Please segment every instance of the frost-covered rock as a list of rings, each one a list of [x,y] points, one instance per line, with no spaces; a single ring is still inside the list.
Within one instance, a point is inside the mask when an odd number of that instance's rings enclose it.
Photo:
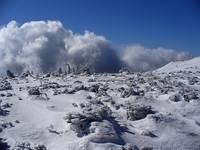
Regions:
[[[12,86],[11,86],[10,82],[9,82],[6,80],[2,80],[0,83],[0,91],[8,90],[12,90]]]
[[[83,85],[79,85],[71,88],[65,88],[63,92],[61,93],[66,94],[74,94],[79,91],[84,90],[88,90],[88,88]]]
[[[42,84],[42,89],[51,89],[49,88],[54,89],[60,88],[63,87],[59,84],[55,82],[52,82],[48,83]]]
[[[148,136],[153,138],[157,137],[155,134],[148,130],[146,130],[142,132],[141,135]]]
[[[74,113],[72,114],[70,113],[66,115],[65,120],[68,122],[66,123],[70,123],[70,127],[72,131],[73,130],[76,133],[78,137],[81,137],[85,135],[89,134],[89,127],[91,122],[94,121],[93,118],[88,118],[84,115],[78,113]]]
[[[104,120],[109,120],[111,117],[111,109],[110,111],[109,107],[105,106],[100,102],[97,102],[91,101],[91,103],[86,103],[79,106],[82,108],[82,113],[70,113],[66,115],[65,120],[68,122],[66,123],[70,123],[70,128],[77,133],[77,136],[81,137],[90,133],[89,128],[90,127],[92,122],[100,122]]]
[[[89,127],[90,133],[94,133],[96,134],[92,137],[91,142],[100,143],[109,143],[122,144],[122,142],[119,136],[114,128],[112,123],[107,120],[103,120],[102,122],[92,122],[90,128]]]
[[[193,91],[190,92],[185,94],[184,95],[184,100],[188,102],[192,101],[190,100],[195,100],[199,99],[199,96],[197,92]]]
[[[122,147],[122,150],[140,150],[136,145],[130,144],[128,143]]]
[[[39,89],[38,87],[33,87],[29,89],[28,92],[29,95],[41,95],[42,94]]]
[[[20,143],[16,144],[16,145],[13,150],[47,150],[47,148],[43,145],[32,144],[28,142],[24,142]]]
[[[6,104],[2,104],[2,100],[0,100],[0,116],[5,116],[10,112],[5,108],[9,108],[5,106],[8,106],[6,105],[7,103]],[[10,105],[9,104],[9,106],[10,106]]]
[[[89,91],[92,92],[98,93],[99,89],[100,86],[98,84],[94,84],[89,87]]]
[[[197,77],[192,77],[188,79],[188,83],[191,85],[194,85],[199,83],[200,79]]]
[[[144,96],[144,91],[142,90],[135,90],[132,88],[127,88],[129,89],[122,90],[121,95],[122,98],[126,98],[132,96]]]
[[[181,101],[183,98],[180,94],[174,94],[170,96],[169,99],[170,101],[177,102]]]
[[[143,119],[144,118],[149,114],[153,114],[154,112],[151,107],[152,106],[137,105],[131,105],[133,106],[129,106],[127,112],[127,119],[132,121],[137,120]]]

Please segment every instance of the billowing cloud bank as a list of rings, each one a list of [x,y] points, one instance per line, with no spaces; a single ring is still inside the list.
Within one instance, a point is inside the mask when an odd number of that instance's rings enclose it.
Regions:
[[[24,24],[18,27],[16,21],[12,21],[5,27],[0,30],[0,65],[1,71],[5,71],[5,69],[10,69],[16,72],[21,72],[27,70],[33,70],[36,72],[44,72],[53,71],[59,67],[64,66],[68,63],[75,66],[86,65],[93,68],[97,72],[116,72],[119,68],[120,63],[118,58],[115,52],[111,47],[109,43],[105,38],[101,36],[97,36],[93,33],[87,32],[83,35],[75,34],[71,31],[65,29],[61,23],[56,21],[52,21],[44,22],[45,21],[29,22]]]
[[[121,58],[123,62],[127,65],[130,70],[138,72],[139,70],[139,72],[151,70],[161,67],[166,64],[172,61],[177,61],[186,60],[190,58],[191,58],[190,54],[185,52],[176,52],[175,50],[171,49],[160,48],[152,49],[148,49],[140,45],[134,45],[126,47],[122,53]]]
[[[133,71],[147,71],[161,66],[171,61],[187,59],[189,55],[186,53],[178,53],[173,50],[158,48],[160,49],[146,49],[141,46],[130,46],[123,50],[121,55],[117,54],[117,51],[113,49],[110,43],[102,36],[98,36],[90,32],[85,32],[83,35],[79,34],[75,34],[71,31],[64,28],[61,22],[57,21],[41,21],[27,22],[20,26],[15,21],[11,21],[7,26],[0,28],[0,73],[4,72],[8,69],[19,73],[28,70],[32,70],[35,72],[47,72],[56,70],[60,67],[64,68],[68,64],[75,67],[80,66],[87,66],[95,72],[117,72],[121,68],[122,64],[129,67]]]

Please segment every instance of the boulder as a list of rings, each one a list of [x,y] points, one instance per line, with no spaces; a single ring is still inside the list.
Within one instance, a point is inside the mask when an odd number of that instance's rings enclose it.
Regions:
[[[127,119],[132,121],[139,120],[145,118],[148,114],[152,114],[156,112],[152,111],[152,110],[151,106],[135,105],[133,105],[129,107],[127,111]]]

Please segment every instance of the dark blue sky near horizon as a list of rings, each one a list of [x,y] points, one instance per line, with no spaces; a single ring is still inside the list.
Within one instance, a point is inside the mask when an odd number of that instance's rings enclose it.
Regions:
[[[5,25],[12,20],[16,20],[20,24],[28,21],[47,20],[60,20],[66,28],[71,30],[76,33],[83,33],[86,29],[98,35],[102,35],[104,36],[115,45],[120,46],[131,44],[141,44],[148,48],[155,48],[159,47],[170,48],[182,51],[188,51],[195,56],[200,54],[200,0],[0,0],[0,26]]]

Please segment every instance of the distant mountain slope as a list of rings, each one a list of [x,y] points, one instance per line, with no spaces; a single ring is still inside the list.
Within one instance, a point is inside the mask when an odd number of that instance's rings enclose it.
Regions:
[[[189,60],[183,61],[171,62],[168,64],[156,70],[155,72],[171,72],[186,71],[197,71],[199,70],[200,72],[200,57],[196,57],[194,58]]]

